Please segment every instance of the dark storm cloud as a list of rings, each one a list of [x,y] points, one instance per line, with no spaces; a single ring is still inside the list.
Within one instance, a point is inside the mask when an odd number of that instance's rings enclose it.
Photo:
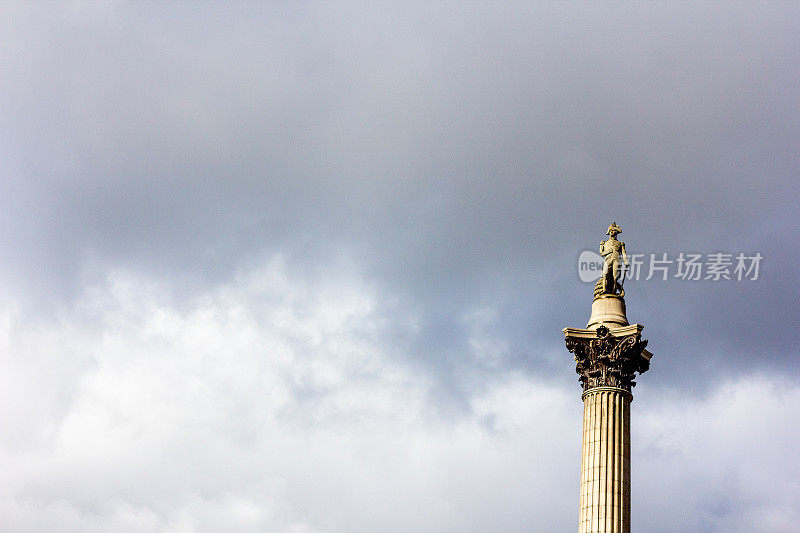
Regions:
[[[612,218],[620,223],[632,251],[759,251],[765,256],[762,279],[752,283],[642,283],[629,290],[630,319],[647,324],[662,384],[671,378],[683,381],[721,355],[743,372],[753,364],[791,364],[798,304],[796,189],[798,112],[794,95],[798,73],[796,8],[788,4],[683,6],[622,4],[536,5],[248,5],[183,6],[120,5],[99,13],[63,6],[50,13],[11,8],[4,33],[2,107],[4,274],[25,294],[47,303],[60,294],[67,302],[85,280],[86,264],[121,265],[173,279],[188,292],[229,279],[241,265],[270,253],[288,254],[298,269],[320,272],[336,256],[345,254],[384,289],[389,320],[402,310],[420,315],[420,330],[395,333],[411,352],[450,372],[459,365],[468,339],[464,316],[482,307],[495,310],[493,331],[509,343],[505,364],[548,373],[563,325],[581,325],[588,311],[589,286],[578,285],[575,264],[579,251],[594,248]],[[769,326],[787,333],[774,337],[753,333]]]

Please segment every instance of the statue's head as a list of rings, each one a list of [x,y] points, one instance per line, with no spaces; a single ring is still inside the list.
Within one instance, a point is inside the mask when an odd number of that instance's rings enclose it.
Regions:
[[[612,222],[607,231],[607,235],[614,236],[622,232],[622,228],[617,225],[616,226],[616,222]]]

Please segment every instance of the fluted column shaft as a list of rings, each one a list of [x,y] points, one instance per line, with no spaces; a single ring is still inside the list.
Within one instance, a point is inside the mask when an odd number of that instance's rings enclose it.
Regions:
[[[581,472],[579,518],[579,533],[630,533],[630,411],[631,393],[621,388],[602,386],[588,389],[582,396],[584,403]]]

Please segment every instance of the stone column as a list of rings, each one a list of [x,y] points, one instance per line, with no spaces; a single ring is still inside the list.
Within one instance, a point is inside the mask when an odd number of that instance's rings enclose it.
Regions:
[[[600,532],[630,533],[630,403],[633,395],[623,389],[612,387],[595,387],[585,392],[582,397],[584,404],[579,519],[579,533]]]
[[[592,308],[592,315],[586,329],[568,328],[563,329],[567,348],[575,355],[576,368],[583,391],[582,399],[584,403],[579,514],[579,533],[630,533],[630,451],[630,404],[633,398],[631,391],[635,385],[634,376],[647,371],[652,354],[645,349],[647,341],[640,338],[643,326],[637,324],[629,325],[625,316],[624,300],[619,295],[596,298]]]

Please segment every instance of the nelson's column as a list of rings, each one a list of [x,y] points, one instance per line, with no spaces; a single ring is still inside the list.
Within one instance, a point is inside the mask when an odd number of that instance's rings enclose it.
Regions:
[[[629,264],[624,244],[615,237],[623,230],[613,222],[606,232],[610,239],[600,242],[600,253],[604,259],[601,278],[596,283],[589,321],[585,329],[567,327],[563,329],[568,350],[575,355],[576,368],[583,391],[582,398],[584,404],[583,419],[579,518],[579,533],[630,533],[630,406],[635,373],[644,373],[648,368],[652,354],[645,349],[647,341],[641,339],[642,324],[628,324],[622,285],[624,269],[622,263]]]

